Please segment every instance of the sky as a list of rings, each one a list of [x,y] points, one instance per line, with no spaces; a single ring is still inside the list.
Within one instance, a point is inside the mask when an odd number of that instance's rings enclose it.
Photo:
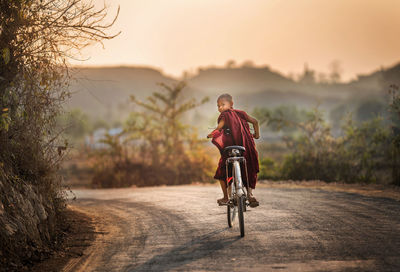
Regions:
[[[329,73],[332,62],[339,63],[343,81],[348,81],[360,74],[366,74],[381,68],[389,67],[400,62],[400,0],[234,0],[105,0],[109,10],[109,20],[120,6],[120,14],[110,33],[122,32],[118,37],[104,42],[104,49],[100,44],[83,50],[81,58],[86,61],[70,61],[75,65],[130,65],[151,66],[162,70],[164,74],[177,77],[182,75],[183,71],[196,72],[198,67],[217,66],[224,66],[228,60],[234,60],[239,65],[248,60],[259,66],[267,65],[272,69],[286,75],[298,75],[303,71],[305,63],[310,68],[322,73]],[[96,5],[104,5],[104,0],[93,0]]]

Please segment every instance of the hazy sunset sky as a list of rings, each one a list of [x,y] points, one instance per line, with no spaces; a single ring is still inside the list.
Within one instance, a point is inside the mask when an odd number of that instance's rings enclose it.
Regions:
[[[215,0],[106,0],[111,15],[115,13],[119,4],[121,9],[119,17],[112,31],[123,31],[116,39],[104,42],[105,49],[96,46],[84,51],[83,56],[91,58],[84,62],[73,61],[72,64],[89,65],[141,65],[158,67],[167,75],[180,76],[185,69],[194,72],[198,66],[206,67],[210,65],[223,66],[228,60],[233,59],[240,65],[244,60],[251,60],[257,65],[268,65],[273,69],[287,75],[291,73],[298,74],[303,70],[304,63],[319,72],[328,72],[330,63],[335,60],[340,61],[343,72],[343,80],[349,80],[359,74],[368,73],[382,67],[388,67],[400,61],[400,0]],[[95,0],[96,5],[104,0]]]

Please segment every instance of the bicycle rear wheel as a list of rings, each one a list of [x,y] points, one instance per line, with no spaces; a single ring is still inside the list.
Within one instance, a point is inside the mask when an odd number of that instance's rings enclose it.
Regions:
[[[239,221],[240,235],[242,237],[244,237],[245,233],[244,224],[244,213],[243,215],[244,210],[245,196],[241,196],[238,202],[238,217]]]
[[[236,216],[237,208],[236,206],[229,204],[228,204],[227,208],[227,212],[228,226],[231,228],[233,225],[234,220]]]

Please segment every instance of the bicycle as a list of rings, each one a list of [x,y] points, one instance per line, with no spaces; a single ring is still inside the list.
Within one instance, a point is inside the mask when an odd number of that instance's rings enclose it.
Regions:
[[[246,186],[243,186],[242,176],[240,163],[244,163],[244,167],[246,174],[246,181],[248,181],[246,159],[242,156],[246,149],[242,146],[229,146],[224,148],[224,152],[228,155],[226,162],[226,167],[228,184],[228,194],[229,200],[226,205],[227,205],[227,212],[228,226],[231,228],[237,213],[238,215],[239,224],[240,232],[240,236],[244,237],[245,233],[244,224],[244,213],[249,205],[248,200],[247,194],[248,190],[248,182],[246,182]],[[233,175],[229,176],[229,167],[230,163],[232,166],[232,174]]]

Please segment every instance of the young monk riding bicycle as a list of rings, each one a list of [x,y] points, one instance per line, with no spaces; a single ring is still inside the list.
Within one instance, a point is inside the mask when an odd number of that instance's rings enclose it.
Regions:
[[[233,109],[233,100],[231,95],[227,94],[223,94],[218,97],[217,102],[218,110],[221,114],[218,118],[218,125],[216,129],[207,136],[207,138],[213,138],[213,142],[220,150],[229,145],[237,145],[245,147],[244,156],[247,162],[248,184],[248,196],[250,207],[257,207],[259,204],[252,192],[255,188],[257,180],[257,174],[259,171],[258,155],[253,138],[258,139],[259,137],[259,128],[258,121],[254,118],[250,116],[244,111]],[[218,165],[214,178],[219,180],[223,193],[223,198],[217,200],[218,204],[222,205],[227,203],[229,200],[227,190],[226,164],[227,155],[222,152]],[[254,129],[254,134],[251,134],[248,122],[252,124]],[[227,135],[227,130],[230,133]]]

